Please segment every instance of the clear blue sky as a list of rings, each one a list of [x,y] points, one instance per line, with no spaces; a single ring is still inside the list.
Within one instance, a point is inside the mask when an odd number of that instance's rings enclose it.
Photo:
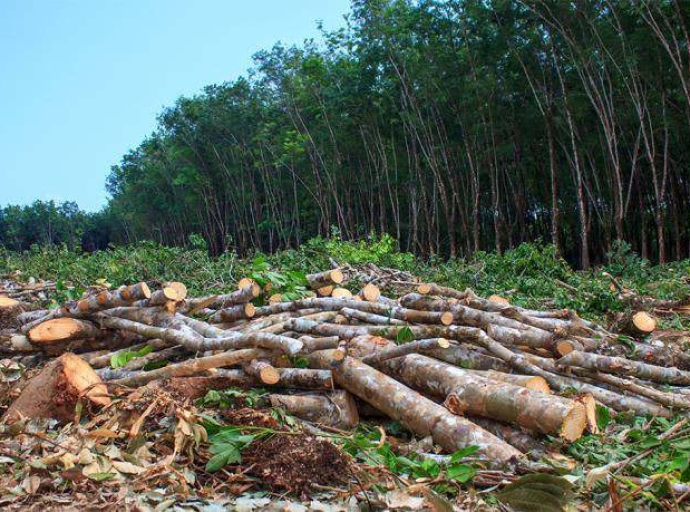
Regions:
[[[349,11],[349,0],[0,0],[0,205],[29,203],[36,199],[74,200],[85,210],[97,210],[106,203],[105,180],[111,166],[154,129],[156,115],[182,95],[192,95],[206,85],[235,79],[252,65],[251,55],[280,41],[286,44],[301,43],[305,38],[318,37],[317,20],[321,20],[327,30],[344,26],[343,15]]]

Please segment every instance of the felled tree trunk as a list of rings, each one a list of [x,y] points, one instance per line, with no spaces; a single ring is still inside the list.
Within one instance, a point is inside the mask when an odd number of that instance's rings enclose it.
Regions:
[[[483,377],[474,372],[461,369],[422,355],[414,354],[387,361],[381,364],[382,370],[414,388],[431,395],[446,399],[445,406],[454,413],[486,417],[513,424],[535,431],[560,436],[569,441],[574,441],[582,435],[586,424],[585,410],[581,404],[559,396],[550,395],[520,386]]]
[[[496,462],[500,463],[524,457],[520,452],[500,439],[461,417],[454,415],[442,406],[437,404],[402,384],[371,367],[351,357],[347,357],[337,366],[331,366],[333,349],[313,353],[307,356],[311,366],[324,369],[331,369],[334,380],[341,387],[369,403],[393,419],[399,421],[416,435],[422,437],[431,436],[435,442],[450,453],[469,446],[478,446],[480,454]]]
[[[551,390],[547,382],[544,378],[539,376],[521,375],[491,370],[485,371],[473,371],[477,374],[489,379],[505,382],[515,385],[520,386],[547,394],[551,394]]]
[[[305,275],[311,289],[315,290],[329,286],[341,284],[344,280],[344,275],[342,271],[338,269],[331,270],[307,275]]]
[[[616,326],[618,330],[634,337],[643,337],[649,335],[656,329],[657,323],[655,319],[647,311],[638,311],[636,312],[624,314],[616,320]]]
[[[467,298],[469,291],[461,291],[446,287],[441,286],[434,283],[423,283],[416,287],[419,294],[446,297],[452,298],[458,300],[462,300]]]
[[[630,360],[618,357],[606,356],[578,351],[574,351],[558,360],[557,365],[563,368],[578,367],[608,373],[612,373],[662,383],[677,385],[690,385],[690,373],[673,367],[667,368]]]
[[[244,304],[233,306],[219,310],[211,316],[208,320],[211,323],[233,322],[238,320],[251,318],[255,315],[256,309],[252,303],[249,302]]]
[[[9,424],[24,418],[32,419],[37,418],[54,418],[64,423],[72,421],[75,415],[75,406],[81,400],[88,405],[99,406],[109,405],[111,401],[106,387],[93,369],[84,361],[74,354],[65,354],[47,364],[36,376],[34,376],[28,383],[19,396],[10,406],[3,416],[3,420]]]
[[[429,350],[426,354],[427,355],[454,365],[464,368],[479,370],[495,370],[501,372],[510,372],[511,368],[507,363],[502,360],[487,354],[481,352],[481,349],[462,344],[457,344],[445,349],[438,348]]]
[[[353,429],[359,424],[359,414],[353,398],[347,391],[338,390],[325,395],[288,395],[270,394],[269,399],[272,407],[280,407],[284,409],[290,414],[307,421],[342,429]]]

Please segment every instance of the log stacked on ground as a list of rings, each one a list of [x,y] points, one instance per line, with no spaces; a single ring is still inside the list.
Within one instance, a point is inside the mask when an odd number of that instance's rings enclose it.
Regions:
[[[25,353],[35,352],[50,362],[31,380],[5,414],[5,420],[50,416],[64,422],[74,420],[76,403],[88,405],[82,413],[110,404],[106,385],[123,387],[158,386],[184,399],[202,397],[207,390],[229,387],[271,387],[270,402],[308,421],[340,429],[352,428],[360,420],[353,395],[375,412],[399,421],[417,436],[430,438],[448,452],[472,445],[480,446],[480,455],[499,463],[524,459],[524,452],[543,453],[543,435],[557,436],[566,442],[578,439],[586,428],[596,433],[595,405],[600,404],[616,410],[670,417],[673,409],[690,409],[690,398],[684,388],[690,385],[690,359],[679,349],[636,341],[622,345],[613,334],[567,310],[541,311],[518,307],[496,297],[484,299],[467,290],[462,291],[409,278],[395,281],[396,272],[376,270],[368,283],[352,267],[345,267],[349,276],[366,285],[354,295],[344,287],[345,273],[339,269],[307,275],[311,296],[288,301],[269,285],[263,288],[250,278],[239,281],[237,290],[201,298],[188,297],[183,283],[169,282],[151,288],[144,282],[110,291],[98,289],[57,309],[29,311],[16,316],[22,332],[3,332],[0,353],[21,362]],[[402,296],[383,296],[377,284],[388,282],[417,290]],[[639,333],[650,326],[633,321]],[[0,294],[3,304],[15,298]],[[67,351],[83,352],[81,358]]]

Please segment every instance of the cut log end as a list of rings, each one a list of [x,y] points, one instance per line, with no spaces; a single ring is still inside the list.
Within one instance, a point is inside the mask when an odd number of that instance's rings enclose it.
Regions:
[[[587,413],[584,406],[579,402],[574,402],[574,405],[565,417],[562,424],[560,435],[563,439],[569,442],[573,442],[581,437],[587,425]]]
[[[338,299],[348,299],[352,298],[353,295],[348,289],[344,288],[338,287],[333,289],[331,293],[331,297]]]
[[[277,384],[280,380],[280,374],[278,369],[272,366],[267,366],[260,369],[259,374],[259,378],[261,382],[268,385],[272,385]]]
[[[13,298],[9,297],[5,295],[0,295],[0,308],[7,308],[7,309],[16,307],[20,305],[19,301]]]
[[[274,294],[270,296],[268,300],[269,305],[274,305],[278,303],[282,302],[282,295],[280,294]]]
[[[492,295],[487,298],[489,301],[505,305],[506,306],[510,306],[510,302],[505,298],[498,295]]]
[[[587,431],[593,434],[597,434],[600,433],[597,422],[596,413],[596,401],[591,394],[581,394],[574,397],[572,397],[584,407],[586,420],[586,427]]]
[[[71,421],[74,417],[75,407],[79,400],[85,400],[89,403],[98,406],[105,406],[111,403],[106,386],[102,382],[98,375],[88,363],[74,354],[67,353],[61,356],[44,367],[42,371],[30,380],[20,395],[8,409],[3,417],[4,421],[11,423],[26,418],[30,419],[39,418],[54,418],[65,423]]]
[[[578,348],[569,340],[565,339],[557,340],[554,346],[554,350],[559,357],[562,357],[572,352]]]
[[[443,312],[440,317],[441,324],[445,326],[449,326],[453,323],[454,317],[453,313],[446,311],[448,312]]]
[[[323,287],[317,289],[317,293],[318,295],[323,297],[330,296],[334,290],[334,286],[330,285]]]
[[[547,394],[551,394],[552,391],[547,381],[542,377],[538,376],[534,376],[525,382],[525,387],[532,390],[541,392]]]
[[[632,315],[632,322],[635,328],[639,331],[644,334],[648,334],[653,332],[656,328],[656,320],[648,313],[644,311],[639,311]]]
[[[430,284],[425,283],[421,283],[417,288],[417,292],[423,295],[427,295],[430,294],[432,288]]]
[[[28,331],[28,338],[32,343],[43,344],[53,343],[88,337],[90,333],[88,325],[81,321],[70,318],[57,318],[40,323]]]
[[[247,278],[241,278],[237,285],[238,290],[241,290],[250,286],[252,287],[252,295],[254,298],[258,297],[261,293],[261,287],[253,279]]]
[[[359,295],[362,298],[367,301],[372,302],[377,301],[381,294],[380,289],[376,286],[370,283],[363,287]]]
[[[329,276],[331,281],[336,284],[341,284],[344,280],[344,274],[341,270],[337,269],[335,269],[331,271]]]
[[[450,341],[444,338],[439,338],[436,340],[439,348],[441,348],[445,349],[450,347]]]

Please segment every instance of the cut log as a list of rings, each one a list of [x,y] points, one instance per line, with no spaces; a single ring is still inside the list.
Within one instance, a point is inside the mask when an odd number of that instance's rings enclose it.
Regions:
[[[341,429],[353,429],[359,424],[359,414],[352,395],[345,391],[338,390],[325,395],[286,395],[272,394],[268,396],[272,407],[279,407],[284,409],[290,414],[306,421]]]
[[[322,297],[327,297],[331,295],[334,289],[334,285],[327,285],[329,286],[324,286],[319,288],[316,290],[318,295]]]
[[[253,360],[243,368],[245,372],[259,380],[262,384],[271,385],[277,384],[280,379],[280,372],[267,361],[265,360]]]
[[[135,307],[145,307],[162,306],[167,304],[172,301],[176,301],[180,300],[177,289],[170,287],[163,287],[162,289],[152,292],[151,297],[143,300],[137,301],[132,304]]]
[[[354,320],[377,325],[406,325],[405,321],[399,319],[377,314],[350,308],[342,308],[339,313],[349,320]]]
[[[413,354],[382,362],[381,367],[384,372],[420,391],[441,398],[445,398],[445,406],[454,413],[487,417],[539,432],[560,436],[569,441],[577,440],[582,434],[586,425],[585,411],[580,403],[558,396],[550,395],[504,382],[488,379],[474,372],[461,369],[422,355]],[[364,337],[351,340],[350,346],[365,349],[369,348],[373,353],[390,347],[391,343],[379,338]]]
[[[461,291],[431,283],[422,283],[417,288],[417,293],[424,295],[429,295],[445,297],[461,300],[465,299],[468,295],[469,291]]]
[[[362,357],[363,362],[370,365],[375,366],[388,360],[410,354],[424,352],[435,349],[444,349],[449,347],[450,343],[444,338],[434,338],[430,339],[415,340],[405,344],[392,346],[385,340],[387,348]],[[353,351],[356,351],[356,337],[353,341]]]
[[[137,374],[120,379],[113,380],[112,383],[123,386],[134,387],[140,386],[157,379],[163,379],[175,377],[186,377],[193,376],[209,369],[241,364],[249,362],[254,359],[268,359],[278,354],[262,349],[242,349],[210,356],[187,360],[179,363],[171,364],[165,367],[145,372],[134,372]]]
[[[625,317],[621,322],[621,331],[629,334],[634,337],[643,337],[652,333],[657,328],[657,322],[647,311],[637,311]]]
[[[341,284],[344,280],[344,275],[342,271],[337,269],[305,275],[310,287],[311,288],[317,290],[329,286]]]
[[[256,312],[256,307],[250,302],[242,304],[219,310],[208,319],[209,322],[214,323],[233,322],[239,320],[253,318]]]
[[[478,374],[489,379],[501,381],[528,388],[542,393],[551,394],[551,389],[547,381],[543,377],[537,376],[521,375],[492,370],[485,371],[474,371]]]
[[[271,305],[276,304],[282,302],[282,295],[280,294],[274,294],[270,296],[268,300],[268,304]]]
[[[531,355],[527,355],[523,358],[536,370],[532,370],[520,362],[516,366],[519,370],[540,375],[546,379],[552,387],[560,391],[575,390],[579,392],[591,394],[597,401],[615,410],[625,412],[633,412],[638,415],[647,415],[658,416],[667,418],[671,417],[671,412],[653,401],[642,398],[628,396],[618,392],[614,392],[596,385],[563,375],[558,375],[560,369],[554,360]]]
[[[90,322],[82,320],[70,318],[56,318],[39,324],[28,331],[28,337],[31,342],[39,346],[44,346],[77,339],[97,338],[103,335],[103,331]]]
[[[674,367],[666,368],[649,364],[617,357],[600,355],[578,351],[574,351],[556,361],[557,365],[563,368],[578,367],[601,372],[617,374],[656,382],[683,386],[690,384],[690,372],[684,371]]]
[[[304,344],[302,352],[307,353],[313,352],[319,350],[338,348],[341,339],[337,336],[318,338],[307,336],[303,336],[298,339]]]
[[[21,302],[13,298],[9,297],[5,295],[0,295],[0,308],[8,308],[6,309],[13,308],[18,306],[22,303]]]
[[[432,349],[424,354],[454,365],[463,368],[478,370],[494,370],[507,373],[511,371],[511,366],[502,360],[487,354],[481,351],[482,349],[465,344],[453,345],[446,349]]]
[[[450,452],[471,446],[479,446],[478,453],[497,463],[502,463],[523,458],[523,454],[503,441],[463,418],[452,414],[446,409],[379,371],[351,357],[346,357],[338,366],[332,367],[333,350],[325,350],[312,353],[307,356],[311,366],[316,368],[331,369],[334,381],[340,386],[380,410],[393,419],[399,421],[416,435],[422,437],[431,436],[436,444]]]
[[[75,406],[80,400],[95,406],[104,406],[109,405],[111,401],[106,387],[93,369],[84,361],[74,354],[64,354],[46,365],[39,373],[30,380],[19,396],[10,406],[3,416],[3,420],[9,424],[25,418],[31,419],[38,418],[54,418],[61,422],[66,423],[72,421],[75,416]]]
[[[501,296],[495,294],[488,297],[487,296],[487,300],[496,303],[500,304],[504,306],[510,306],[510,302],[505,298]]]
[[[524,453],[532,460],[538,460],[545,454],[546,450],[544,443],[540,442],[535,436],[521,430],[515,426],[502,423],[498,421],[487,418],[477,417],[470,417],[471,421],[509,444]]]
[[[378,287],[368,282],[361,290],[357,295],[362,299],[371,302],[376,302],[382,293]]]
[[[348,289],[339,287],[337,287],[332,290],[330,296],[336,299],[352,299],[353,295]]]

